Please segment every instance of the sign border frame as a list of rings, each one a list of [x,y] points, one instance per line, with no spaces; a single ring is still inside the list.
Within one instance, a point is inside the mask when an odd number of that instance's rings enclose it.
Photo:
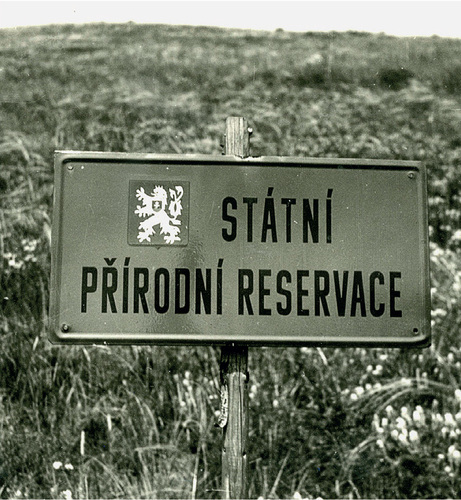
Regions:
[[[55,151],[51,257],[50,301],[49,312],[49,339],[51,343],[61,345],[168,345],[173,346],[196,345],[237,345],[287,347],[389,347],[429,347],[431,340],[431,316],[430,271],[428,226],[427,179],[426,166],[421,161],[341,158],[320,158],[281,156],[240,157],[232,155],[174,154],[132,153],[80,151]],[[192,335],[185,338],[183,334],[168,334],[167,340],[165,334],[123,333],[102,334],[98,333],[73,333],[63,325],[59,324],[60,281],[62,273],[61,256],[62,213],[59,209],[62,205],[62,192],[63,172],[68,163],[79,161],[101,163],[143,163],[177,165],[192,164],[201,165],[256,166],[312,166],[350,169],[359,168],[394,170],[416,172],[421,176],[420,182],[422,207],[418,208],[419,235],[421,238],[419,252],[420,261],[424,267],[422,271],[422,285],[424,289],[422,296],[422,309],[425,313],[424,322],[424,333],[409,337],[396,338],[382,337],[369,338],[355,337],[312,337],[308,339],[286,335],[271,336],[269,339],[256,335],[247,334],[243,342],[241,337],[216,339],[216,335],[208,334]]]

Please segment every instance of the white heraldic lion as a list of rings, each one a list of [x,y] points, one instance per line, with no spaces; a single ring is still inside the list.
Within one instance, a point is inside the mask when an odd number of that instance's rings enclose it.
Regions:
[[[181,199],[184,192],[182,186],[175,186],[175,189],[169,189],[170,201],[168,208],[169,215],[166,209],[168,201],[167,191],[161,186],[156,186],[151,195],[146,194],[143,187],[136,190],[136,198],[142,202],[143,206],[137,205],[135,212],[140,218],[149,217],[139,224],[139,231],[137,237],[140,243],[146,241],[151,242],[151,236],[156,234],[155,227],[159,225],[160,233],[168,245],[182,240],[179,236],[181,222],[178,218],[182,211]]]

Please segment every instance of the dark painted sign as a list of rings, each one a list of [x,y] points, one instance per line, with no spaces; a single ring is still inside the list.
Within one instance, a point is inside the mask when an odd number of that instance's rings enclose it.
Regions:
[[[428,345],[430,336],[430,312],[425,169],[419,162],[262,157],[243,159],[232,157],[65,152],[56,154],[51,303],[52,342],[64,343],[106,343],[221,344],[231,342],[265,345],[354,345],[397,346]]]

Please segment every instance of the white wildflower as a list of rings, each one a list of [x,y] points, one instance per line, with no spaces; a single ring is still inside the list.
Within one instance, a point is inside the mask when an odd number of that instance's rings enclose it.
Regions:
[[[444,418],[444,422],[445,420],[446,425],[454,426],[455,424],[455,422],[452,414],[450,413],[445,413]]]
[[[59,470],[63,465],[63,463],[59,461],[55,461],[54,463],[53,461],[53,467],[55,470]]]
[[[406,428],[406,421],[401,417],[397,417],[396,421],[396,425],[398,429],[401,429]]]
[[[358,396],[361,396],[365,391],[363,387],[361,386],[359,386],[355,388],[355,391]]]
[[[424,425],[425,423],[425,416],[424,411],[422,407],[418,405],[414,411],[413,412],[412,416],[415,423]]]
[[[409,438],[411,442],[415,442],[419,440],[419,436],[417,431],[415,430],[411,430],[409,434]]]
[[[68,489],[61,492],[61,497],[65,500],[71,500],[73,499],[71,490],[70,492]]]
[[[431,311],[431,316],[434,317],[444,317],[447,315],[447,311],[443,309],[439,308],[438,308]]]
[[[461,402],[461,389],[457,388],[459,389],[456,389],[454,393],[456,399],[460,404]]]
[[[407,438],[404,434],[399,434],[399,438],[398,436],[399,441],[405,444],[408,443]]]
[[[379,364],[378,364],[372,372],[373,375],[381,375],[383,372],[383,366]]]

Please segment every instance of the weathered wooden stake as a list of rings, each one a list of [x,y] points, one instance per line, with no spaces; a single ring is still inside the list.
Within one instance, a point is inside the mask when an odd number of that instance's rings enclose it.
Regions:
[[[232,344],[221,348],[221,361],[220,370],[222,387],[226,394],[221,396],[224,400],[227,395],[227,421],[223,427],[222,472],[223,499],[247,499],[247,467],[248,463],[247,454],[248,414],[248,346]],[[250,155],[250,131],[246,119],[241,117],[228,117],[226,121],[225,153],[239,156],[243,158]],[[221,402],[226,405],[226,400]]]
[[[224,346],[221,351],[221,372],[222,384],[227,385],[228,397],[228,407],[227,422],[223,429],[222,472],[223,499],[247,499],[247,466],[248,462],[246,449],[248,429],[248,392],[247,388],[248,366],[248,346]]]
[[[228,117],[226,120],[226,128],[224,150],[225,154],[239,156],[243,158],[250,156],[250,135],[251,131],[248,126],[247,120],[242,117]]]

